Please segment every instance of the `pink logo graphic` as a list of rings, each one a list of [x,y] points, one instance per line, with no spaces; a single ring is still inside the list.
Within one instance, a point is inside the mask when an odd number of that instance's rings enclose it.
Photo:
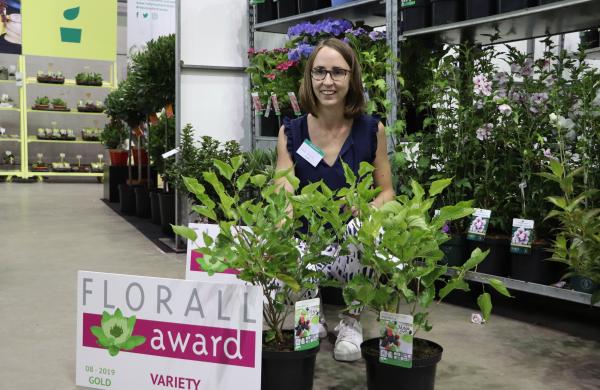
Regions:
[[[136,334],[146,337],[146,342],[130,351],[121,351],[121,353],[133,353],[221,364],[255,368],[256,333],[252,331],[174,323],[139,319],[135,323]],[[89,329],[93,326],[100,326],[102,316],[97,314],[83,313],[83,346],[93,348],[104,348],[97,343],[97,339]]]

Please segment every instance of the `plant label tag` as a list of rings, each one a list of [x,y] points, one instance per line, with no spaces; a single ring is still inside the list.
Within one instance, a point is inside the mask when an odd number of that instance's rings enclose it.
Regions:
[[[380,329],[379,362],[386,364],[407,368],[412,368],[413,352],[413,336],[414,332],[413,325],[413,316],[387,312],[382,311],[380,314]]]
[[[483,209],[478,209],[476,208],[471,220],[470,226],[468,230],[467,239],[474,241],[483,241],[485,237],[489,224],[489,220],[491,216],[491,210]]]
[[[324,157],[324,152],[320,148],[315,145],[309,140],[305,139],[302,145],[297,149],[296,153],[302,157],[307,161],[315,168]]]
[[[416,0],[401,0],[401,8],[410,7],[415,5],[416,4]]]
[[[257,92],[252,92],[251,95],[255,111],[256,111],[256,115],[262,115],[262,104],[260,100],[259,96]]]
[[[520,254],[530,254],[533,239],[533,235],[534,221],[530,220],[514,218],[513,221],[512,228],[511,245],[510,249],[511,253]]]
[[[288,95],[290,99],[290,103],[292,104],[292,107],[296,116],[300,116],[301,115],[301,111],[295,94],[294,92],[288,92]]]
[[[280,107],[279,107],[277,95],[275,93],[271,93],[271,98],[274,110],[276,115],[279,116],[281,115]]]
[[[300,351],[314,348],[319,345],[320,298],[318,298],[296,302],[295,307],[294,326],[294,351]]]
[[[180,150],[177,148],[176,148],[162,154],[162,158],[165,159],[177,154]]]
[[[270,114],[272,105],[272,101],[269,97],[267,104],[264,115],[265,118],[268,118]]]
[[[250,0],[250,4],[252,5],[256,5],[265,3],[266,0]]]

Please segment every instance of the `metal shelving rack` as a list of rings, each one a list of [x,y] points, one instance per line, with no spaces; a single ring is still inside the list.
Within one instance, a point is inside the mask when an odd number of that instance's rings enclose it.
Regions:
[[[400,59],[401,54],[398,47],[398,41],[417,37],[431,39],[440,43],[459,43],[467,40],[482,44],[491,44],[489,36],[499,32],[501,38],[494,44],[567,33],[597,27],[600,23],[600,0],[565,0],[506,13],[398,33],[399,11],[397,1],[391,0],[358,0],[338,7],[332,7],[261,23],[253,23],[255,11],[250,6],[250,46],[254,48],[254,32],[260,31],[264,32],[285,33],[289,27],[303,21],[314,21],[328,17],[335,18],[345,18],[351,20],[362,20],[367,24],[374,26],[386,25],[388,43]],[[466,279],[475,282],[487,283],[487,278],[500,279],[509,289],[585,304],[590,304],[591,295],[585,293],[475,272],[467,272]],[[392,103],[393,108],[389,116],[393,121],[396,117],[396,112],[399,95],[395,89],[391,89],[388,98]],[[259,140],[274,140],[274,138],[257,136],[253,110],[252,115],[252,146]],[[388,85],[396,85],[394,73],[388,75]],[[597,51],[591,54],[599,56]],[[600,302],[594,306],[600,307]]]
[[[24,111],[25,91],[23,85],[16,80],[0,80],[0,84],[7,85],[13,85],[18,91],[18,99],[14,102],[18,104],[18,107],[8,108],[0,108],[0,113],[18,113],[19,121],[19,136],[16,138],[5,137],[7,138],[0,138],[0,142],[13,144],[14,143],[19,143],[20,161],[14,170],[0,170],[0,176],[5,176],[7,181],[11,181],[13,177],[25,178],[26,157],[25,146],[23,133],[24,117]],[[17,59],[17,64],[18,72],[22,72],[24,65],[23,57],[19,55],[14,55]],[[4,156],[0,156],[1,159]]]

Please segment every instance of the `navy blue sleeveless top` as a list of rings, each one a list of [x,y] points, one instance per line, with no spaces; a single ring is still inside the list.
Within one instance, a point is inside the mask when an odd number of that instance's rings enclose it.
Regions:
[[[373,164],[375,158],[377,146],[377,137],[379,118],[364,114],[354,119],[350,134],[343,145],[333,166],[329,166],[323,159],[314,167],[296,152],[306,138],[310,140],[308,131],[307,114],[292,120],[284,118],[284,129],[287,139],[287,149],[294,163],[295,174],[300,182],[300,189],[311,183],[317,182],[322,179],[327,186],[334,192],[346,185],[345,177],[341,161],[342,159],[353,171],[357,176],[360,163],[364,161]]]

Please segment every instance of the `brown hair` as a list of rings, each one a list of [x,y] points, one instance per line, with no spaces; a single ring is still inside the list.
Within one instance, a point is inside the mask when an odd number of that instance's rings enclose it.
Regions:
[[[305,68],[299,91],[300,103],[303,109],[314,116],[316,116],[318,101],[313,91],[311,71],[317,54],[324,47],[329,47],[339,52],[350,67],[350,79],[348,92],[346,96],[344,114],[345,118],[355,118],[363,113],[365,104],[360,65],[355,51],[347,44],[336,38],[329,38],[322,41],[317,45],[308,59]]]

